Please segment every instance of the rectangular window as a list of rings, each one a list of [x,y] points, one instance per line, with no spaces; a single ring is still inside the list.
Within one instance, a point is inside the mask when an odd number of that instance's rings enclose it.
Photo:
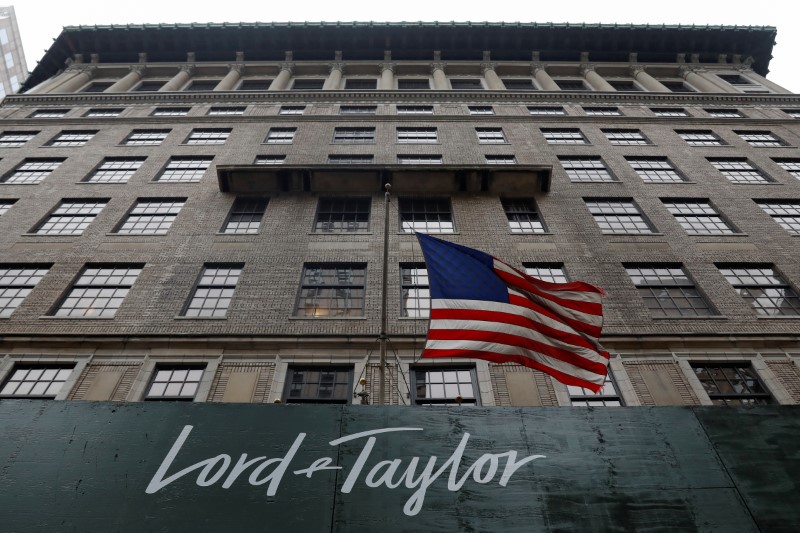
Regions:
[[[582,387],[570,385],[567,386],[572,406],[587,407],[617,407],[623,405],[622,399],[615,385],[610,369],[609,369],[604,381],[603,388],[596,393]]]
[[[598,157],[559,157],[559,161],[572,182],[610,182],[617,181],[605,166],[603,161]]]
[[[451,208],[450,198],[422,198],[400,197],[399,202],[399,213],[402,233],[411,233],[418,232],[427,233],[455,233]]]
[[[291,90],[322,90],[324,83],[324,79],[295,79],[292,86]]]
[[[27,184],[36,184],[41,182],[65,160],[64,158],[27,158],[11,172],[6,174],[0,182],[4,183]]]
[[[346,115],[375,115],[377,111],[377,106],[371,105],[341,105],[339,109],[339,114]]]
[[[559,106],[528,106],[528,111],[530,115],[551,115],[562,116],[567,114],[564,108]]]
[[[166,234],[186,202],[186,198],[152,199],[140,198],[119,226],[115,229],[114,233],[132,235],[161,235]]]
[[[165,83],[165,81],[144,81],[137,86],[134,90],[136,92],[157,92]]]
[[[510,91],[534,91],[537,89],[533,84],[531,79],[527,78],[505,78],[501,80],[506,89]]]
[[[757,200],[758,205],[779,224],[790,233],[796,235],[800,235],[800,201],[794,200],[788,200],[784,201],[778,200]]]
[[[247,107],[231,106],[212,106],[209,110],[207,114],[210,116],[235,116],[244,115]]]
[[[648,145],[652,144],[649,139],[645,137],[641,131],[633,129],[604,129],[603,132],[612,145],[622,146]]]
[[[514,155],[490,155],[486,154],[485,159],[486,163],[492,165],[507,165],[516,164],[516,159]]]
[[[587,116],[621,116],[622,114],[618,107],[584,107],[583,109]]]
[[[401,283],[401,317],[416,318],[428,318],[430,315],[430,294],[428,274],[424,263],[407,263],[400,265]]]
[[[205,265],[191,297],[182,316],[200,318],[225,318],[244,266],[243,264],[219,265],[211,264]]]
[[[690,86],[681,81],[673,81],[659,80],[662,85],[663,85],[672,92],[681,93],[686,93],[695,92],[697,91]]]
[[[281,106],[279,113],[281,115],[302,115],[305,113],[306,107],[305,105],[301,105],[297,106]]]
[[[428,78],[399,78],[397,81],[399,90],[430,90],[430,82]]]
[[[638,207],[631,199],[615,199],[603,200],[585,199],[588,208],[601,230],[605,234],[651,234],[655,231],[641,213]]]
[[[143,268],[143,265],[105,266],[88,265],[83,271],[72,287],[52,314],[59,317],[94,318],[112,318],[120,307]]]
[[[358,317],[364,316],[364,309],[366,265],[345,263],[331,263],[327,264],[306,264],[303,271],[300,290],[293,316],[323,318]]]
[[[741,297],[753,307],[759,315],[768,316],[787,316],[800,315],[800,297],[795,289],[789,285],[772,265],[717,265],[721,273]]]
[[[105,158],[103,161],[84,181],[92,183],[127,183],[130,178],[137,171],[146,159],[143,157],[117,157],[113,158]]]
[[[232,131],[231,128],[203,129],[198,128],[191,131],[184,143],[188,145],[217,145],[224,144]]]
[[[676,132],[685,142],[691,146],[723,146],[727,144],[714,133],[709,130],[676,130]]]
[[[669,160],[665,157],[626,157],[626,160],[643,181],[647,183],[673,183],[686,181],[683,175],[678,172]]]
[[[785,142],[770,132],[762,131],[735,131],[736,134],[752,146],[757,147],[778,147],[788,145]]]
[[[107,200],[90,200],[64,200],[51,212],[49,216],[36,227],[32,232],[41,235],[81,235],[89,225],[103,209],[107,205]]]
[[[155,181],[161,182],[182,183],[188,183],[199,182],[209,167],[212,161],[213,157],[194,157],[188,156],[182,157],[176,156],[171,158],[161,173]]]
[[[434,107],[431,105],[398,105],[396,108],[398,114],[406,114],[429,115],[434,115]]]
[[[257,234],[268,203],[268,198],[242,197],[237,197],[234,202],[228,217],[220,233],[231,234]]]
[[[62,131],[48,143],[48,146],[59,147],[63,147],[84,146],[97,132],[98,130],[76,131]]]
[[[370,144],[375,142],[375,127],[335,127],[334,132],[333,143],[350,144]]]
[[[753,368],[748,363],[737,363],[715,364],[691,363],[692,368],[708,396],[714,405],[730,406],[743,405],[764,405],[772,403],[770,395]]]
[[[468,106],[468,110],[471,115],[495,115],[494,110],[492,106]]]
[[[260,155],[256,157],[255,164],[258,165],[277,165],[284,164],[286,159],[286,155],[281,154],[279,155]]]
[[[800,119],[800,109],[783,109],[782,111],[792,118],[799,119]]]
[[[296,133],[296,128],[292,127],[287,128],[270,128],[264,143],[271,144],[292,144]]]
[[[436,127],[414,128],[416,127],[398,127],[396,130],[396,139],[397,143],[438,143],[438,131]]]
[[[771,92],[763,86],[739,74],[732,74],[728,75],[724,74],[718,74],[717,76],[737,89],[742,92],[749,93],[768,93]]]
[[[709,316],[717,314],[705,300],[692,281],[680,265],[663,265],[625,265],[626,270],[633,283],[637,288],[652,317],[659,318]]]
[[[623,92],[627,92],[642,91],[642,88],[633,82],[628,80],[618,81],[609,80],[608,82],[616,91]]]
[[[8,318],[30,293],[33,289],[49,271],[49,266],[25,265],[0,265],[0,318]]]
[[[74,364],[39,364],[35,365],[15,364],[13,370],[0,391],[0,398],[50,399],[55,398],[74,369]]]
[[[377,80],[373,78],[371,79],[367,79],[349,78],[345,80],[345,85],[344,90],[347,91],[370,90],[376,90],[377,86]]]
[[[774,162],[783,169],[796,178],[800,179],[800,159],[796,158],[790,159],[773,159]]]
[[[374,155],[370,154],[330,154],[328,157],[328,163],[333,164],[338,164],[361,165],[374,163]]]
[[[706,113],[711,117],[716,118],[741,118],[744,116],[736,109],[728,109],[722,108],[720,109],[705,109]]]
[[[480,144],[507,144],[507,140],[502,129],[503,128],[489,128],[481,127],[475,129]]]
[[[284,391],[284,402],[289,403],[317,403],[350,404],[353,387],[353,368],[342,366],[289,366]]]
[[[156,107],[152,113],[152,116],[163,116],[167,117],[182,116],[187,116],[191,108],[192,107]]]
[[[170,131],[170,130],[143,130],[133,130],[122,143],[123,145],[132,146],[149,146],[160,145],[166,138]]]
[[[123,108],[90,108],[83,117],[96,118],[106,118],[117,117],[123,112]]]
[[[545,228],[537,209],[533,198],[520,198],[508,199],[509,198],[500,200],[508,220],[511,233],[546,233]]]
[[[419,165],[439,165],[443,164],[443,159],[441,155],[431,154],[433,155],[419,154],[402,154],[397,156],[398,164]]]
[[[182,90],[189,92],[200,92],[213,91],[218,84],[220,80],[194,80],[186,87]]]
[[[737,232],[729,224],[716,210],[707,199],[694,200],[690,199],[662,199],[665,206],[689,235],[699,235],[732,234]]]
[[[540,130],[548,144],[571,144],[582,145],[589,144],[588,140],[587,140],[579,129],[543,129]]]
[[[477,389],[474,368],[424,367],[412,369],[414,405],[424,405],[428,406],[437,405],[475,405],[479,403],[475,392]]]
[[[0,136],[0,148],[19,147],[31,140],[40,132],[37,131],[4,131]]]
[[[708,161],[726,177],[731,182],[737,184],[768,184],[773,181],[768,179],[760,170],[756,168],[748,161],[742,158],[716,159],[709,158]]]
[[[42,110],[37,110],[32,113],[29,118],[63,118],[69,111],[69,109],[40,109]]]
[[[145,397],[146,401],[193,401],[205,370],[205,365],[182,365],[178,366],[164,365],[157,365],[154,371],[153,377]]]
[[[14,199],[0,199],[0,216],[4,215],[11,207],[18,200]]]
[[[236,90],[241,91],[267,91],[273,81],[269,79],[251,79],[242,81]]]
[[[450,78],[451,88],[454,90],[484,90],[480,79],[458,78]]]
[[[659,117],[672,118],[689,117],[688,113],[682,108],[650,108],[651,112],[652,112]]]
[[[369,223],[371,202],[371,198],[353,197],[332,197],[328,198],[320,198],[316,215],[314,231],[326,233],[342,233],[361,232],[369,230]]]
[[[590,89],[580,80],[574,79],[557,79],[553,80],[559,87],[563,91],[587,91]]]
[[[524,266],[524,270],[526,274],[546,282],[555,283],[568,283],[569,279],[563,266],[563,264],[543,263],[526,263]]]

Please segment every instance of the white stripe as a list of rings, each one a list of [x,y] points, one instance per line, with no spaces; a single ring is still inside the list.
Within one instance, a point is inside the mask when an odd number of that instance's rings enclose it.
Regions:
[[[586,324],[597,327],[601,327],[603,323],[603,319],[602,315],[596,315],[583,312],[565,307],[557,303],[532,293],[524,293],[514,289],[508,288],[509,293],[533,301],[548,310],[562,317],[567,317]]]
[[[544,293],[563,299],[589,303],[602,303],[602,295],[598,292],[574,290],[555,291],[544,288],[520,275],[516,270],[499,260],[494,259],[494,268],[507,273],[518,279],[520,284],[532,284],[539,290]]]

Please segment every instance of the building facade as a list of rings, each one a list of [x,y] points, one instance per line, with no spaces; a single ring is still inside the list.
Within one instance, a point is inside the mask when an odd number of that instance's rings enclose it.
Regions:
[[[3,61],[0,65],[0,98],[18,91],[28,74],[21,38],[13,6],[0,7],[0,52],[3,56]]]
[[[775,28],[731,28],[467,24],[266,24],[65,28],[17,95],[5,97],[0,112],[0,398],[127,401],[378,403],[378,346],[386,183],[390,184],[387,403],[394,405],[475,404],[482,406],[668,406],[800,404],[800,261],[800,99],[766,78]],[[489,253],[546,280],[584,280],[607,290],[603,343],[612,355],[608,384],[597,396],[529,369],[474,360],[419,360],[428,322],[427,273],[413,232],[422,230]]]

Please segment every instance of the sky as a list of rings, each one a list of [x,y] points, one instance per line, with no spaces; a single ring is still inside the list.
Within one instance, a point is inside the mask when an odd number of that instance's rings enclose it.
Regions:
[[[156,23],[352,21],[449,21],[610,23],[775,26],[778,31],[768,78],[794,93],[800,93],[800,71],[791,51],[800,49],[800,34],[797,30],[798,15],[788,16],[789,2],[768,0],[757,6],[752,0],[703,1],[693,0],[671,0],[667,2],[650,2],[651,8],[641,0],[576,0],[549,2],[513,1],[503,0],[458,2],[423,0],[374,0],[368,1],[273,0],[269,3],[250,0],[193,0],[135,0],[121,1],[99,0],[16,0],[15,8],[29,70],[32,70],[64,26]]]

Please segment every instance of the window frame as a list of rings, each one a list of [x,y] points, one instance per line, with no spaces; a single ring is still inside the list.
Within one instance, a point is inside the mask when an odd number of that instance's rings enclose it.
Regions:
[[[331,144],[375,144],[376,140],[376,127],[372,126],[336,126],[334,131]]]
[[[166,235],[169,231],[188,200],[188,197],[160,197],[156,198],[140,197],[130,207],[111,232],[115,235],[157,236]],[[145,229],[156,223],[156,231],[125,231],[126,225],[131,224],[133,229],[144,221]],[[152,207],[159,203],[163,205],[168,203],[172,208],[165,213],[161,213],[162,206]],[[136,213],[137,209],[157,209],[156,213]],[[174,206],[180,202],[179,208]],[[133,217],[137,218],[134,222]]]
[[[125,184],[132,178],[145,162],[147,158],[144,156],[130,156],[118,157],[106,157],[89,173],[83,178],[82,183],[111,184]],[[139,163],[134,167],[127,167],[114,168],[111,166],[108,168],[103,168],[105,164],[112,165],[116,163]],[[108,173],[111,177],[119,175],[123,177],[120,178],[108,179],[93,179],[101,173]]]
[[[160,146],[166,139],[171,131],[171,129],[155,129],[137,128],[139,129],[134,129],[121,141],[120,146]],[[135,136],[142,136],[142,139],[134,139]]]
[[[413,234],[419,232],[430,234],[452,234],[456,233],[455,219],[453,210],[451,197],[447,196],[398,196],[398,206],[399,232],[403,234]],[[436,224],[440,225],[449,221],[441,217],[445,214],[449,215],[450,228],[442,231],[440,226],[438,231],[431,231],[432,225],[429,229],[428,224]],[[439,209],[428,209],[427,202],[446,202],[448,207],[447,211]],[[416,210],[412,207],[410,211],[402,206],[409,202],[420,202],[424,204],[422,210]],[[424,219],[419,222],[424,222],[425,227],[421,230],[415,226],[416,219],[415,214],[422,213]],[[405,228],[406,221],[404,217],[412,216],[411,217],[409,230]],[[436,220],[428,220],[429,215],[436,215]],[[444,204],[438,204],[437,207],[441,207]]]
[[[205,363],[182,363],[178,364],[162,363],[157,363],[153,369],[142,399],[147,402],[163,401],[192,402],[196,400],[197,394],[201,387],[209,366]],[[157,381],[160,372],[172,372],[186,370],[188,378],[191,371],[201,371],[199,379],[190,381],[186,379],[180,382],[182,384],[181,391],[187,383],[196,383],[194,391],[191,396],[177,395],[165,396],[167,395],[151,396],[152,390]],[[169,384],[176,383],[168,379],[165,383]]]
[[[651,318],[656,320],[693,319],[706,319],[710,317],[719,316],[718,312],[681,263],[622,263],[632,285],[636,288],[642,303]],[[650,274],[641,270],[653,271],[653,277],[660,278],[659,270],[679,270],[686,281],[682,282],[675,280],[675,274],[670,271],[669,275],[673,282],[666,282],[661,279],[657,279],[658,283],[637,283],[631,270],[636,270],[640,272],[639,276],[643,278]],[[680,307],[675,305],[676,301],[675,295],[666,289],[672,288],[680,290],[679,297],[689,303],[694,300],[704,303],[703,307],[691,305],[687,307]],[[680,311],[677,315],[669,315],[665,309],[672,309]],[[673,305],[666,307],[661,304],[667,300]],[[685,309],[692,309],[693,314],[681,311]],[[650,302],[657,303],[658,307],[651,305]]]
[[[293,144],[297,131],[297,127],[271,127],[268,131],[263,143],[264,144]]]
[[[0,268],[0,301],[8,299],[7,303],[0,306],[0,319],[9,318],[24,301],[48,273],[52,267],[52,263],[1,263]],[[14,289],[21,289],[21,291],[13,292]],[[20,296],[24,291],[24,295]]]
[[[761,317],[800,317],[800,293],[772,263],[715,263],[721,274],[743,301],[747,303],[754,312]],[[732,276],[754,278],[762,277],[766,279],[773,278],[778,281],[774,283],[754,283],[741,282],[735,283],[731,278]],[[773,303],[774,299],[790,300],[790,306],[794,312],[784,313],[779,311],[783,308],[774,304],[767,307],[758,302],[766,301]],[[780,296],[765,294],[769,289],[786,291],[787,295]],[[763,291],[764,295],[760,296],[751,294],[752,289]],[[757,270],[762,271],[770,270],[772,274],[752,273]],[[737,274],[737,270],[747,271],[744,274]],[[726,274],[726,271],[731,271],[731,274]],[[769,312],[771,310],[778,312]]]
[[[430,286],[427,268],[424,262],[399,262],[400,288],[400,318],[426,320],[430,318],[431,303]],[[417,304],[412,306],[407,305],[407,302],[417,302]]]
[[[67,158],[63,157],[57,158],[28,157],[24,159],[17,165],[6,173],[0,179],[0,183],[6,184],[25,185],[35,185],[40,183],[60,167],[60,166]],[[25,173],[35,179],[24,179],[20,181],[14,179],[18,174],[23,175]],[[39,166],[49,165],[52,168],[40,167]],[[27,166],[31,166],[31,168],[23,168]]]
[[[269,204],[270,197],[260,196],[237,196],[234,200],[219,232],[220,234],[229,235],[252,235],[259,234],[262,222]],[[245,222],[247,226],[245,231],[228,231],[229,227],[233,223],[233,217],[240,217],[249,216],[252,220],[245,220],[234,222],[238,224]],[[250,202],[263,202],[263,206],[257,204],[254,209],[245,210],[248,206],[241,206]],[[255,228],[251,227],[253,223],[256,223]]]
[[[617,385],[616,381],[610,368],[608,368],[602,389],[596,393],[594,393],[580,386],[566,385],[571,407],[624,407],[625,403]],[[608,394],[609,389],[614,393]],[[582,401],[586,405],[580,405]],[[613,402],[617,402],[616,406]]]
[[[320,196],[317,202],[312,231],[319,234],[348,234],[369,233],[371,220],[372,198],[368,196]],[[351,226],[356,229],[351,230],[337,231],[333,229],[329,230],[324,229],[326,224],[333,224],[329,227],[334,228],[337,222],[347,222],[349,228],[351,220],[346,220],[347,215],[355,215],[354,221],[358,224]],[[320,216],[328,213],[332,216],[336,214],[342,214],[342,219],[334,221],[329,215],[328,220],[320,220]],[[328,206],[327,202],[343,202],[342,210],[334,210],[335,205]],[[347,202],[354,202],[356,205],[354,210],[347,210]],[[365,215],[366,217],[366,227],[359,227],[362,220],[359,219]]]
[[[680,171],[668,157],[662,156],[625,156],[625,160],[631,168],[644,183],[654,183],[658,184],[677,183],[688,183],[689,181],[685,175]],[[661,179],[662,174],[665,176],[673,176],[678,179]],[[652,178],[646,174],[651,172],[658,178]],[[659,163],[663,164],[660,166],[645,166],[652,165]]]
[[[145,263],[87,263],[76,276],[48,314],[50,316],[65,319],[76,319],[81,320],[90,319],[113,319],[123,304],[145,267]],[[103,288],[110,288],[117,289],[125,289],[123,297],[116,296],[116,292],[109,297],[103,296],[106,300],[119,300],[117,307],[112,308],[113,312],[108,315],[104,316],[104,312],[110,308],[106,305],[100,308],[100,314],[91,316],[85,313],[81,315],[73,315],[68,311],[78,309],[96,310],[97,306],[93,303],[88,307],[80,307],[74,306],[66,309],[67,313],[62,313],[68,300],[75,299],[76,303],[91,297],[95,302],[100,295],[100,291],[95,296],[76,295],[79,289]],[[102,285],[88,282],[80,283],[90,270],[98,270],[97,277],[104,269],[113,271],[104,277],[122,277],[122,281],[132,276],[133,280],[128,283],[108,284]],[[127,273],[132,270],[138,270],[134,277]],[[125,271],[125,274],[115,274],[116,271]]]
[[[213,161],[213,156],[171,156],[159,172],[152,181],[159,183],[199,183],[208,171]],[[169,171],[175,171],[182,169],[181,176],[189,175],[184,171],[192,171],[192,179],[163,179],[164,175]],[[180,162],[194,163],[196,166],[199,163],[208,163],[204,169],[200,166],[190,167],[184,167],[180,166]],[[176,164],[178,166],[170,166]]]
[[[303,264],[292,316],[296,318],[316,320],[361,319],[365,317],[366,308],[367,278],[367,263],[359,262],[309,262]],[[321,307],[315,306],[311,308],[300,306],[302,302],[309,299],[316,300],[335,300],[336,296],[331,297],[323,296],[321,299],[319,293],[311,297],[303,295],[306,289],[327,289],[335,291],[347,291],[348,295],[342,297],[351,302],[354,298],[349,290],[352,289],[356,291],[356,297],[361,303],[360,307]],[[362,285],[340,283],[336,284],[321,284],[307,283],[307,270],[336,270],[336,277],[341,278],[339,270],[351,270],[350,276],[354,278],[360,275],[363,279]],[[345,313],[330,314],[340,309],[344,309]],[[302,312],[306,309],[311,309],[313,313]],[[322,310],[325,314],[317,314],[317,310]],[[358,313],[351,313],[350,310],[356,310]],[[360,298],[358,294],[359,288],[361,292]]]
[[[601,130],[604,135],[610,144],[614,146],[651,146],[654,144],[640,129],[626,128],[616,128],[610,129],[606,128]]]
[[[430,365],[415,365],[409,368],[411,393],[411,404],[415,406],[432,406],[453,405],[460,406],[465,404],[478,406],[482,405],[479,385],[477,379],[477,373],[475,365],[450,365],[446,366]],[[470,380],[469,382],[472,389],[472,398],[463,398],[460,402],[455,399],[461,395],[452,396],[443,394],[443,398],[439,398],[429,397],[426,391],[426,396],[419,396],[420,383],[419,376],[420,371],[429,374],[435,372],[465,372],[469,372]],[[442,375],[442,385],[447,383]],[[467,381],[457,381],[458,385]],[[422,383],[429,383],[427,379]],[[439,384],[439,382],[431,382],[434,384]],[[446,389],[443,386],[443,393]]]
[[[506,216],[511,234],[549,234],[534,197],[500,197],[501,205]],[[523,203],[527,203],[529,209],[525,210],[519,209],[512,209],[511,202],[518,202],[517,207]],[[515,223],[519,225],[517,230],[515,230]],[[529,227],[526,231],[525,227]]]
[[[800,235],[800,200],[782,199],[754,199],[758,206],[779,225],[791,235]],[[782,207],[779,206],[793,206],[795,213],[790,211],[784,214],[776,212]]]
[[[479,144],[510,144],[502,127],[474,127]]]
[[[17,148],[23,146],[35,138],[41,131],[4,130],[0,135],[0,148]],[[7,137],[11,138],[18,137],[19,139],[8,141],[3,138]],[[25,140],[22,140],[23,136]]]
[[[225,144],[232,132],[232,128],[193,128],[182,144],[189,146],[196,146],[219,145]]]
[[[732,223],[708,198],[661,198],[662,203],[688,235],[694,236],[727,235],[736,235],[741,233]],[[711,231],[704,221],[716,219],[719,221],[712,226],[718,228],[723,225],[728,231],[721,230]],[[696,226],[703,227],[707,231],[698,231]],[[697,208],[703,210],[702,206],[706,206],[707,210],[696,212]],[[690,212],[680,212],[688,210]]]
[[[614,175],[600,156],[558,156],[558,161],[571,183],[611,183],[619,181],[615,174]]]
[[[715,362],[706,363],[699,361],[691,361],[690,366],[694,374],[710,401],[715,405],[729,406],[729,401],[733,402],[733,405],[772,404],[776,403],[769,390],[754,367],[750,362],[727,362],[723,363]],[[699,370],[713,368],[721,371],[725,368],[736,369],[736,373],[741,379],[742,375],[739,371],[746,367],[754,381],[764,392],[756,392],[748,391],[747,393],[721,392],[716,378],[712,375],[707,378],[701,377]],[[728,376],[722,376],[733,391],[735,387]],[[751,388],[747,383],[748,379],[743,379],[744,387]],[[711,392],[712,385],[719,392]],[[748,399],[756,400],[752,402],[744,401]]]
[[[336,364],[324,365],[302,364],[296,364],[292,363],[287,366],[286,377],[284,387],[282,393],[282,402],[286,403],[307,404],[339,404],[348,405],[352,403],[354,388],[354,369],[352,365]],[[343,398],[337,398],[333,396],[329,399],[324,399],[319,397],[321,380],[317,382],[316,393],[318,395],[312,398],[306,397],[294,398],[290,397],[291,390],[294,383],[294,376],[293,372],[304,372],[302,371],[320,372],[346,372],[347,376],[346,389],[346,393]],[[334,385],[333,391],[335,394],[336,384],[341,383],[334,378]],[[305,385],[307,381],[300,381]]]
[[[563,262],[523,262],[523,269],[526,274],[537,279],[551,283],[569,283],[571,279],[567,271]],[[543,277],[541,270],[548,270],[549,272]],[[553,273],[558,269],[559,273]]]
[[[181,318],[202,320],[219,319],[226,319],[232,305],[240,281],[244,273],[245,263],[205,263],[195,281],[193,288],[180,313]],[[207,277],[215,278],[220,277],[226,278],[224,283],[202,282]],[[216,305],[221,301],[228,301],[223,308]],[[211,301],[216,302],[213,307],[208,307],[204,304]],[[202,315],[206,309],[211,309],[211,315]],[[235,277],[235,281],[232,285],[227,279]],[[198,295],[200,291],[208,291],[202,296]],[[220,270],[228,271],[224,274],[219,274]],[[196,302],[200,302],[200,306],[192,306]],[[213,294],[213,291],[219,291],[219,294]],[[221,314],[217,314],[218,310],[222,310]],[[239,270],[236,274],[230,273]],[[197,309],[197,314],[192,310]]]
[[[27,233],[43,236],[81,236],[89,226],[109,203],[110,198],[63,198]],[[53,228],[63,224],[63,229],[57,230]],[[70,231],[66,230],[76,224]],[[81,212],[85,208],[89,212]],[[72,213],[71,209],[79,209]]]
[[[586,206],[603,235],[654,235],[659,233],[634,199],[627,197],[605,197],[601,198],[593,197],[583,198]],[[638,216],[648,231],[639,230],[639,224],[634,220]],[[617,231],[613,230],[615,220],[624,231]],[[626,217],[636,230],[631,232],[631,225],[624,222]],[[605,208],[601,206],[592,206],[591,203],[606,204]],[[608,209],[608,212],[594,211],[592,209]],[[604,229],[604,224],[600,224],[601,220],[608,226],[608,230]],[[622,205],[627,203],[630,207]],[[633,208],[634,213],[628,209]]]
[[[580,128],[540,128],[540,132],[544,138],[547,144],[554,145],[589,145],[591,144]]]
[[[78,366],[76,362],[70,363],[27,363],[23,361],[14,361],[13,365],[0,386],[0,399],[55,400],[64,389],[64,386],[69,383],[74,373]],[[59,379],[51,379],[47,382],[51,383],[45,390],[43,394],[31,394],[27,392],[23,394],[17,394],[16,391],[19,390],[19,385],[15,388],[13,393],[2,393],[8,386],[10,382],[15,381],[13,378],[18,371],[28,371],[19,381],[25,384],[30,371],[39,369],[43,369],[41,376],[43,376],[47,370],[56,370],[56,374],[53,378],[59,378],[63,375],[63,381]],[[60,383],[60,386],[50,394],[47,393],[54,383]],[[34,383],[38,384],[43,381],[37,378]],[[65,370],[69,371],[65,376],[61,373]],[[36,386],[35,384],[31,390]]]
[[[396,129],[395,143],[400,144],[439,144],[439,137],[438,126],[426,127],[397,126]]]

